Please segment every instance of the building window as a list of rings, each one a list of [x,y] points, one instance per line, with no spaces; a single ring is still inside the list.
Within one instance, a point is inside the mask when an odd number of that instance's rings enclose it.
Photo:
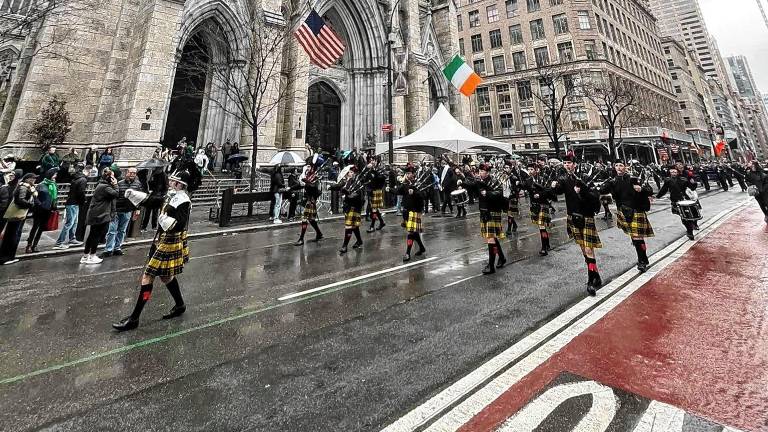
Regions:
[[[527,67],[525,53],[521,51],[520,52],[516,52],[512,53],[512,57],[514,69],[516,71],[524,70]]]
[[[508,110],[512,108],[512,102],[511,97],[510,88],[508,84],[500,84],[496,86],[496,90],[498,106],[498,110]]]
[[[667,63],[668,67],[674,67],[674,61],[671,59],[667,59]]]
[[[489,87],[479,87],[476,91],[476,97],[478,109],[481,113],[490,111],[490,106]]]
[[[534,55],[537,67],[542,67],[549,64],[548,47],[541,47],[534,49]]]
[[[679,104],[681,110],[683,110],[687,109],[687,105],[685,101],[680,101]]]
[[[512,114],[500,114],[501,135],[510,135],[514,134],[514,122]]]
[[[536,116],[534,112],[523,112],[522,115],[523,133],[527,135],[534,134],[538,132],[538,127],[537,120]],[[530,148],[528,144],[526,144],[526,148]]]
[[[504,57],[505,56],[501,55],[499,56],[495,56],[492,58],[492,62],[495,75],[496,74],[500,74],[506,72],[505,61]]]
[[[501,31],[497,29],[498,30],[493,30],[489,32],[489,36],[491,48],[501,48],[503,43],[502,44],[502,40]]]
[[[483,51],[483,47],[482,36],[481,34],[471,35],[471,39],[472,51],[475,52],[481,52]]]
[[[559,14],[552,17],[553,21],[554,30],[556,35],[569,33],[567,18],[565,14]]]
[[[465,54],[465,50],[464,39],[460,37],[459,42],[460,55],[464,56]]]
[[[676,94],[678,94],[682,93],[681,88],[680,86],[674,86],[674,90]]]
[[[596,60],[597,56],[595,42],[594,40],[585,40],[584,43],[585,53],[588,60]]]
[[[551,6],[556,6],[561,5],[563,4],[563,0],[549,0],[550,7]]]
[[[539,11],[540,9],[540,1],[538,0],[527,0],[527,9],[529,13],[532,12]]]
[[[683,118],[685,126],[691,126],[692,124],[691,119],[689,117],[685,117]]]
[[[589,127],[588,118],[586,109],[582,108],[571,108],[570,111],[571,122],[573,130],[587,130]]]
[[[496,5],[486,7],[488,23],[498,22],[499,18],[499,14]]]
[[[557,45],[559,60],[561,62],[570,62],[574,60],[573,49],[571,42],[564,42]]]
[[[457,27],[458,31],[463,31],[463,22],[462,15],[457,15]]]
[[[469,24],[470,28],[478,27],[480,24],[479,11],[475,10],[469,12]]]
[[[532,40],[537,40],[544,39],[545,35],[543,22],[542,18],[537,20],[530,21],[530,27],[532,38]]]
[[[672,72],[670,75],[673,80],[677,80],[678,78],[678,76],[676,72]]]
[[[493,129],[492,118],[489,116],[480,116],[480,127],[481,135],[488,137],[493,136]]]
[[[530,81],[520,81],[516,84],[518,96],[518,101],[523,105],[532,106],[532,97],[531,85]]]
[[[509,26],[510,41],[512,45],[517,45],[523,43],[523,37],[520,24]]]
[[[484,59],[478,59],[473,62],[474,69],[477,74],[480,75],[485,75],[485,70],[486,72]]]
[[[552,91],[552,87],[548,81],[549,80],[543,79],[539,79],[539,85],[540,89],[539,90],[540,96],[542,100],[547,100],[551,97],[553,93]]]
[[[587,30],[591,29],[591,26],[588,11],[578,11],[578,18],[579,28],[582,30]]]
[[[508,18],[510,18],[514,17],[518,15],[518,1],[516,0],[506,0],[505,5],[506,3],[506,13]]]

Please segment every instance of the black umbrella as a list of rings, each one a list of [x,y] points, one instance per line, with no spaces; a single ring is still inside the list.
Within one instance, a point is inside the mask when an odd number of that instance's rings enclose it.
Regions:
[[[162,159],[155,158],[151,158],[140,163],[135,167],[140,170],[145,169],[149,170],[157,168],[162,168],[168,165],[170,163]]]

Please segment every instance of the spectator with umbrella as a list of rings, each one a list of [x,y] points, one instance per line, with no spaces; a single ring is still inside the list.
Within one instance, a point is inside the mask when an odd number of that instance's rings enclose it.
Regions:
[[[272,213],[272,221],[276,224],[282,223],[280,218],[282,202],[282,195],[285,190],[285,183],[282,171],[282,164],[278,163],[275,167],[271,175],[270,184],[270,192],[272,195],[272,199],[270,204],[270,208]]]

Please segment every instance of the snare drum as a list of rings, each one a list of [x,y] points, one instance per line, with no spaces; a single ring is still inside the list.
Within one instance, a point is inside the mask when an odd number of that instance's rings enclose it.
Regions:
[[[457,205],[464,205],[468,203],[469,201],[469,197],[468,192],[464,189],[459,189],[452,192],[451,191],[451,195],[453,202]]]
[[[702,219],[700,210],[696,201],[687,200],[683,201],[679,201],[677,204],[680,216],[682,220],[687,221],[697,221]]]

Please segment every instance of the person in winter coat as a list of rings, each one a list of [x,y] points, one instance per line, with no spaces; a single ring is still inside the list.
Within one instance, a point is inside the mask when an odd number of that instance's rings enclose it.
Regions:
[[[137,177],[137,168],[129,168],[124,179],[118,181],[118,197],[116,203],[116,214],[110,223],[106,239],[105,251],[100,258],[106,258],[114,255],[119,256],[123,255],[122,248],[122,244],[125,238],[131,218],[136,208],[126,196],[126,191],[131,190],[143,192],[143,187],[140,181]]]
[[[52,213],[56,209],[56,205],[58,197],[58,188],[55,180],[59,168],[50,168],[44,173],[42,181],[36,185],[37,194],[33,211],[33,225],[28,237],[25,253],[34,253],[38,252],[37,247],[38,243]]]
[[[0,244],[0,264],[9,265],[19,261],[16,257],[16,252],[21,238],[22,230],[28,211],[34,207],[36,195],[39,194],[34,186],[36,175],[30,173],[23,176],[13,194],[13,200],[3,216],[6,221],[5,233]]]
[[[80,261],[81,264],[98,264],[104,260],[98,257],[96,253],[100,239],[106,234],[110,222],[116,214],[116,200],[118,196],[118,190],[117,181],[112,170],[105,167],[102,171],[102,175],[92,197],[88,211],[86,222],[90,227],[90,231],[85,242],[84,254]]]
[[[280,218],[282,203],[282,196],[285,191],[286,186],[282,170],[282,165],[278,164],[271,175],[270,192],[273,198],[270,206],[273,216],[273,222],[277,224],[283,223]]]
[[[755,192],[754,198],[758,203],[765,216],[765,222],[768,223],[768,174],[764,170],[757,160],[753,160],[750,165],[745,177],[747,184],[754,188]]]
[[[168,191],[168,177],[162,168],[156,168],[153,172],[147,184],[147,189],[149,196],[145,205],[146,210],[143,217],[141,228],[142,231],[146,231],[151,219],[152,230],[157,227],[158,213]]]
[[[61,230],[54,249],[67,249],[71,246],[79,246],[83,244],[76,240],[76,231],[78,224],[80,209],[86,202],[86,194],[87,180],[83,172],[84,167],[81,162],[75,166],[75,171],[71,176],[69,192],[65,204],[65,219],[64,226]]]
[[[101,156],[98,151],[96,146],[92,146],[87,153],[83,162],[86,166],[90,165],[92,166],[96,166],[99,164]]]
[[[101,156],[99,160],[98,167],[100,173],[104,168],[109,167],[114,163],[114,159],[113,152],[111,148],[107,148]]]
[[[59,168],[60,164],[60,159],[57,153],[55,147],[50,147],[47,153],[41,159],[41,167],[43,174],[54,168]]]
[[[9,182],[0,186],[0,233],[2,233],[6,223],[4,216],[13,199],[14,192],[23,174],[22,170],[16,170],[10,174]]]

